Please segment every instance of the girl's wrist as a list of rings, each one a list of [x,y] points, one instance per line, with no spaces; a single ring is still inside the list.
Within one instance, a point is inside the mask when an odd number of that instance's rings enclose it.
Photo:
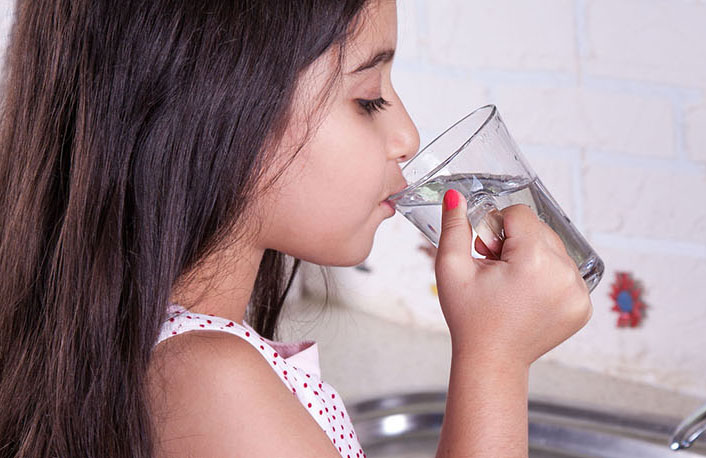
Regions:
[[[508,355],[492,350],[486,350],[471,346],[456,344],[452,343],[452,362],[456,363],[477,371],[481,371],[487,376],[491,376],[497,374],[503,377],[509,377],[527,379],[529,372],[529,368],[531,364],[524,361],[524,359],[515,354]]]

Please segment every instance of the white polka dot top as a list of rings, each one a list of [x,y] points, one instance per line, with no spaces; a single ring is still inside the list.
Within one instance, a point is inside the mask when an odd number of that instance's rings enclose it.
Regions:
[[[245,340],[258,350],[287,387],[325,432],[343,458],[366,458],[340,396],[332,386],[321,380],[317,344],[313,341],[304,341],[296,343],[286,343],[273,341],[263,338],[245,321],[242,325],[224,318],[208,315],[193,313],[178,304],[171,304],[168,309],[169,317],[163,324],[156,345],[170,337],[191,331],[210,330],[231,333]]]

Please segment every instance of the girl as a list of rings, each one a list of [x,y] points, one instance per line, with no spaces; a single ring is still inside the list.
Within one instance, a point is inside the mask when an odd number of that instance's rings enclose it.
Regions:
[[[72,457],[229,456],[304,457],[365,456],[336,390],[318,378],[316,361],[303,345],[287,345],[273,340],[284,297],[300,260],[325,265],[357,265],[368,256],[377,226],[394,212],[384,199],[405,185],[399,166],[419,149],[418,133],[389,81],[397,30],[395,0],[52,0],[18,0],[4,75],[0,154],[0,395],[0,455],[18,457]],[[500,259],[473,259],[465,200],[450,190],[444,200],[443,229],[436,264],[440,303],[452,337],[453,356],[448,402],[437,456],[522,456],[527,454],[527,373],[534,360],[578,330],[588,319],[591,308],[587,288],[557,236],[524,205],[504,209],[506,240]],[[476,249],[487,256],[488,250],[476,239]],[[295,260],[289,273],[286,255]]]

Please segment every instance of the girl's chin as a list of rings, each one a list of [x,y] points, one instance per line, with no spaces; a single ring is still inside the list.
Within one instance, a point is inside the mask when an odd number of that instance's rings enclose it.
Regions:
[[[323,266],[336,267],[354,267],[363,263],[368,257],[372,249],[374,238],[372,233],[369,240],[358,239],[355,245],[337,247],[337,249],[329,250],[325,253],[320,254],[307,259],[302,258],[302,260]]]

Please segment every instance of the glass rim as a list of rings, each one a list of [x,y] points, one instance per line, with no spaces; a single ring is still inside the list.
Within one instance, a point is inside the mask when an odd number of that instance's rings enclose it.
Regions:
[[[444,167],[468,145],[476,136],[489,122],[497,112],[497,107],[493,104],[488,104],[475,109],[446,129],[412,157],[404,166],[402,172],[413,163],[421,155],[447,133],[472,116],[483,110],[490,109],[490,113],[477,129],[473,132],[467,140],[438,165],[415,182],[407,185],[404,189],[388,197],[386,200],[390,201],[394,201],[398,199],[403,195],[420,186]]]

